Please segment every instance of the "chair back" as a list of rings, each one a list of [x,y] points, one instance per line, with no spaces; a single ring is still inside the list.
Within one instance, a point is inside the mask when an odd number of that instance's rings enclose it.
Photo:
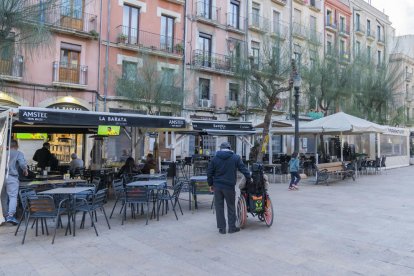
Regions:
[[[101,182],[101,178],[99,177],[94,177],[91,183],[95,185],[95,187],[99,187],[99,186]]]
[[[45,195],[39,195],[36,197],[27,197],[28,209],[30,213],[30,214],[36,216],[36,215],[41,216],[54,216],[56,213],[56,209],[55,202],[53,198],[53,197]]]
[[[74,186],[77,187],[89,187],[90,189],[80,193],[77,193],[76,196],[77,199],[83,199],[90,200],[96,192],[97,187],[92,183],[78,183]]]
[[[101,189],[103,190],[99,190],[94,196],[93,201],[93,205],[96,207],[102,207],[106,202],[107,194],[107,190],[109,189]]]
[[[28,198],[34,197],[38,197],[37,196],[36,192],[32,189],[23,189],[19,191],[19,197],[24,211],[27,207],[27,202]]]
[[[126,202],[139,202],[137,203],[146,202],[149,200],[149,191],[147,187],[127,187],[125,191],[125,198]]]
[[[181,181],[177,183],[173,188],[173,192],[172,197],[175,198],[179,198],[179,196],[181,192],[182,188],[184,184],[185,183]]]
[[[112,187],[114,192],[116,196],[123,192],[124,190],[124,183],[123,179],[114,179],[112,183]]]

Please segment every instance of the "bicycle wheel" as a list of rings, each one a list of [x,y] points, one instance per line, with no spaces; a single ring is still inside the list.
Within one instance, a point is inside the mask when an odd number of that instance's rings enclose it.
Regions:
[[[272,203],[270,198],[267,194],[266,196],[266,200],[265,207],[264,218],[265,222],[268,227],[272,226],[274,217],[274,215]]]
[[[247,220],[247,208],[245,199],[243,195],[240,195],[237,204],[237,221],[239,225],[240,228],[244,228],[245,225]]]

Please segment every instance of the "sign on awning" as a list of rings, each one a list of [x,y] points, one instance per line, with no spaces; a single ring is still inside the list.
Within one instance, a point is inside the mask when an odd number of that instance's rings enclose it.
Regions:
[[[249,122],[237,122],[217,121],[193,121],[192,124],[194,130],[204,130],[208,129],[213,130],[227,130],[240,131],[253,130],[253,125]]]
[[[167,129],[170,128],[177,129],[186,127],[185,119],[177,117],[168,117],[133,114],[127,114],[100,112],[76,111],[56,110],[29,108],[19,108],[19,121],[25,123],[37,124],[60,125],[83,126],[114,125],[112,126],[126,126],[150,128],[163,128]]]

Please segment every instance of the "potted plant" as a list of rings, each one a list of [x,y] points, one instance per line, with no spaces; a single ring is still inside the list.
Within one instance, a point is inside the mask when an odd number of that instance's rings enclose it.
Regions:
[[[175,45],[175,49],[176,53],[181,54],[182,54],[184,49],[182,44],[180,43]]]
[[[96,40],[99,38],[99,33],[94,30],[91,30],[89,33],[95,41]]]
[[[128,36],[126,34],[120,33],[118,36],[118,42],[121,43],[126,43],[128,39]]]

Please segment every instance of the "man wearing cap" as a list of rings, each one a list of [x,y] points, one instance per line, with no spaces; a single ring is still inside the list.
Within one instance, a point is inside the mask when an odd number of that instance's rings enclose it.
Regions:
[[[216,154],[209,164],[207,172],[208,181],[211,191],[214,191],[214,197],[216,212],[217,226],[219,229],[219,233],[226,234],[226,221],[224,213],[224,200],[226,200],[228,217],[228,232],[231,233],[239,232],[240,228],[236,227],[235,198],[236,196],[235,187],[237,179],[237,170],[239,170],[245,177],[248,182],[251,178],[250,173],[242,161],[240,156],[231,151],[231,145],[227,142],[225,142],[220,145],[220,150]]]

